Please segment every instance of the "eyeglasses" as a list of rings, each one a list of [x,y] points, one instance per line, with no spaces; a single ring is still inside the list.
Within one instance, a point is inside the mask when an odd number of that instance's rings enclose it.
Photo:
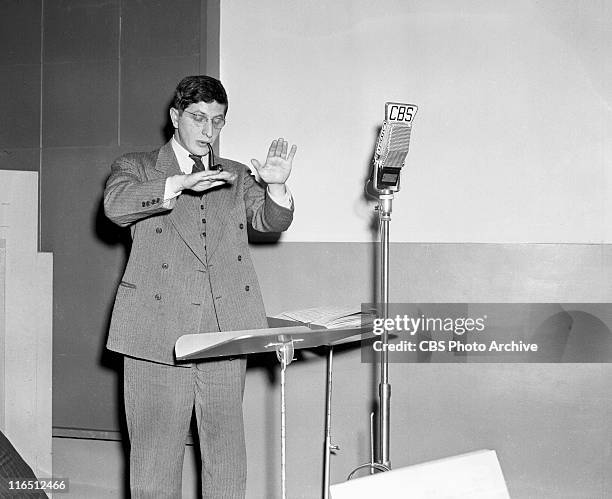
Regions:
[[[226,123],[226,122],[224,117],[220,116],[215,117],[210,120],[209,117],[204,114],[200,114],[191,112],[184,110],[184,112],[189,114],[192,116],[192,120],[197,124],[201,126],[205,126],[211,121],[212,123],[212,127],[216,129],[222,129]]]

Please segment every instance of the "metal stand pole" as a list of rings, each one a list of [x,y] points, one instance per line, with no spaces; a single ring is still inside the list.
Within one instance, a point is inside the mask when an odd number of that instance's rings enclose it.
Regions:
[[[376,470],[381,472],[390,471],[391,467],[390,460],[390,407],[391,387],[389,382],[388,363],[388,333],[384,327],[381,336],[379,402],[379,433],[378,460],[375,462],[374,453],[373,422],[371,416],[371,462],[358,466],[348,476],[347,480],[351,479],[355,473],[361,469],[369,468],[371,474]],[[379,205],[375,208],[379,213],[381,232],[380,246],[381,250],[381,289],[382,319],[388,318],[389,311],[389,223],[391,219],[393,192],[384,190],[379,196]]]
[[[388,343],[388,331],[384,328],[381,336],[382,346],[380,354],[380,374],[379,395],[380,403],[379,438],[379,461],[384,466],[390,469],[390,407],[391,387],[389,383],[388,362],[388,352],[386,347]],[[393,195],[391,191],[386,191],[380,194],[379,213],[381,225],[381,300],[383,307],[382,315],[384,319],[388,318],[389,298],[389,224],[391,217]]]
[[[286,372],[286,368],[293,360],[294,348],[291,342],[275,344],[277,357],[281,365],[281,498],[286,499],[286,414],[286,403],[285,394]]]
[[[328,349],[327,358],[327,374],[326,397],[326,407],[324,455],[324,470],[323,493],[323,499],[329,499],[330,474],[330,459],[332,451],[339,450],[338,446],[331,443],[331,412],[332,390],[332,375],[333,353],[333,346],[330,345]]]
[[[281,498],[286,499],[286,413],[285,390],[285,381],[286,367],[282,365],[281,370]]]

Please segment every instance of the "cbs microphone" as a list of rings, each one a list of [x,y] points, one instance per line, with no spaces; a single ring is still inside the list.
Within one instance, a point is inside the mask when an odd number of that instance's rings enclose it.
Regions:
[[[417,105],[391,102],[385,102],[385,118],[377,142],[373,164],[373,188],[378,192],[399,192],[400,176],[401,169],[404,165],[406,157],[408,152],[413,119],[418,109]]]

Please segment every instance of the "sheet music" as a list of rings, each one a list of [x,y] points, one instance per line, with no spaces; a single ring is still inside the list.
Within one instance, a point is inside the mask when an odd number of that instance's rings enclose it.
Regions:
[[[345,306],[329,305],[324,306],[292,311],[287,311],[273,317],[276,318],[301,322],[307,324],[311,324],[329,328],[352,327],[360,327],[363,322],[368,322],[369,315],[361,313],[361,306]]]

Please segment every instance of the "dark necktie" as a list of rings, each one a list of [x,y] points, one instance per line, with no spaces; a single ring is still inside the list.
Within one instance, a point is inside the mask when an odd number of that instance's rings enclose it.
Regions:
[[[192,173],[193,173],[206,170],[205,169],[205,167],[201,159],[201,156],[197,155],[190,154],[189,157],[194,161],[194,165],[192,169]]]

